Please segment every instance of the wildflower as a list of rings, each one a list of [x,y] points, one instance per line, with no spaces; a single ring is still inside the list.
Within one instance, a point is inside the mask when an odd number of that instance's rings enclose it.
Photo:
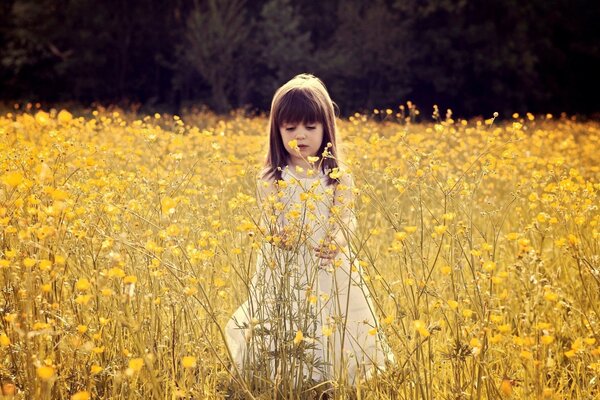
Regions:
[[[34,266],[37,262],[37,261],[38,260],[27,257],[23,260],[23,265],[28,268],[30,268]]]
[[[484,262],[482,267],[483,271],[488,272],[493,272],[496,267],[496,263],[490,260]]]
[[[558,299],[558,295],[555,293],[549,290],[546,290],[543,296],[546,301],[552,302],[556,302]]]
[[[81,278],[76,282],[75,287],[76,289],[80,291],[88,291],[91,286],[91,285],[88,279],[84,278]]]
[[[447,229],[447,226],[443,225],[439,225],[434,227],[434,231],[437,235],[441,235],[445,233]]]
[[[54,377],[55,373],[55,368],[51,366],[44,365],[37,368],[36,372],[38,377],[43,380],[47,381]]]
[[[415,320],[413,323],[415,329],[421,336],[426,337],[430,336],[430,332],[429,331],[426,327],[425,323],[421,320]]]
[[[506,377],[504,377],[500,385],[499,389],[502,394],[506,396],[511,396],[513,391],[513,380],[510,379]]]
[[[144,365],[144,361],[143,358],[133,358],[129,360],[128,367],[126,370],[126,375],[131,376],[135,373],[140,372]]]
[[[46,271],[50,270],[52,266],[52,262],[50,260],[44,259],[39,261],[38,268],[42,271]]]
[[[523,349],[520,353],[520,357],[525,359],[527,360],[531,360],[533,359],[533,355],[530,351],[524,350]]]
[[[304,338],[303,332],[300,330],[298,330],[295,335],[295,337],[293,341],[294,344],[297,345],[301,342]]]
[[[90,368],[90,373],[93,375],[95,375],[103,371],[103,368],[101,366],[97,365],[92,365]]]
[[[108,277],[114,277],[121,278],[125,277],[126,274],[125,273],[122,269],[117,267],[113,267],[108,270]]]
[[[80,391],[71,396],[71,400],[89,400],[91,397],[90,393],[87,391]]]
[[[11,343],[10,339],[8,337],[5,333],[1,333],[3,334],[0,334],[0,346],[2,347],[6,347],[10,345]]]
[[[161,209],[163,214],[172,214],[175,212],[175,208],[177,204],[176,200],[170,197],[163,197],[161,200]]]
[[[24,180],[24,179],[23,175],[19,172],[14,171],[16,172],[11,172],[4,175],[0,178],[3,183],[8,186],[13,188],[19,186]]]
[[[59,122],[65,124],[71,122],[73,118],[72,114],[66,110],[63,109],[58,113],[57,118]]]
[[[197,364],[197,361],[196,357],[192,356],[184,356],[182,359],[182,364],[184,368],[195,368]]]
[[[547,345],[548,345],[554,342],[554,337],[550,335],[543,335],[540,340],[542,344]]]

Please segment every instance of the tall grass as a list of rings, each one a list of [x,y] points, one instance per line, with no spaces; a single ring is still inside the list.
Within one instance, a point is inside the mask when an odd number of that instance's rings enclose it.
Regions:
[[[358,114],[339,122],[346,168],[354,176],[358,226],[351,239],[396,361],[390,368],[353,388],[335,380],[319,386],[292,371],[257,383],[234,373],[224,341],[224,326],[234,310],[249,297],[248,289],[264,239],[257,227],[256,179],[266,142],[266,118],[234,114],[224,117],[198,112],[183,116],[140,116],[100,109],[82,118],[64,111],[6,114],[0,117],[0,285],[0,376],[3,398],[50,398],[63,399],[118,398],[306,398],[327,391],[337,397],[419,399],[448,398],[593,398],[598,396],[600,284],[598,209],[600,124],[532,115],[476,121],[453,121],[450,115],[430,123],[414,124],[414,106],[396,112],[383,110],[371,115]],[[298,330],[310,338],[310,328],[281,326],[283,348],[291,348]]]

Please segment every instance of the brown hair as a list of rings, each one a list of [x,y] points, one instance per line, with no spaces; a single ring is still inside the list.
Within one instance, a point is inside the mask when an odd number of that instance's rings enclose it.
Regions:
[[[275,93],[272,101],[269,122],[269,145],[263,178],[273,178],[277,180],[282,180],[282,171],[287,163],[288,153],[284,146],[279,127],[285,123],[311,123],[320,122],[323,126],[323,139],[318,154],[322,158],[321,169],[326,174],[338,166],[337,157],[335,110],[337,106],[331,99],[323,82],[312,74],[299,74],[278,89]],[[323,152],[328,149],[328,157],[322,157]],[[329,177],[330,184],[338,181]]]

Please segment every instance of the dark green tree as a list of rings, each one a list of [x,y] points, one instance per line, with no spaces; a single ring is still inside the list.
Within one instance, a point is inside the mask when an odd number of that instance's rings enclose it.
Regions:
[[[186,60],[211,87],[213,107],[220,113],[231,109],[231,99],[236,96],[237,86],[237,78],[240,72],[243,49],[251,31],[245,11],[243,0],[208,0],[202,4],[197,2],[187,21],[186,40],[186,50],[183,54]]]
[[[265,83],[268,87],[264,88],[267,93],[272,93],[278,86],[295,75],[306,71],[311,63],[311,53],[310,32],[302,32],[300,27],[301,19],[298,11],[292,4],[290,0],[269,0],[264,5],[261,11],[258,27],[258,31],[260,51],[260,62],[266,66],[269,76]]]
[[[368,3],[354,0],[340,3],[338,9],[338,27],[329,43],[324,44],[318,55],[320,68],[335,93],[339,103],[343,105],[346,111],[381,106],[392,105],[410,93],[410,79],[408,67],[412,56],[410,49],[410,33],[405,22],[399,19],[397,14],[391,9],[384,0],[375,0]]]

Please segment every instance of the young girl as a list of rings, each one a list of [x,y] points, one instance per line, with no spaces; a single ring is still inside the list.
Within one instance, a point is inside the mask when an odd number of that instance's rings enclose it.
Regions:
[[[352,246],[356,221],[353,211],[353,186],[351,177],[339,170],[334,105],[323,83],[313,75],[303,74],[297,76],[278,89],[272,101],[269,125],[269,147],[265,168],[258,182],[258,201],[262,214],[259,222],[265,241],[257,255],[257,270],[248,287],[248,300],[237,309],[225,328],[227,343],[237,369],[247,377],[271,380],[290,388],[327,380],[354,385],[380,369],[393,359],[378,324],[371,298],[361,275],[361,269]]]

